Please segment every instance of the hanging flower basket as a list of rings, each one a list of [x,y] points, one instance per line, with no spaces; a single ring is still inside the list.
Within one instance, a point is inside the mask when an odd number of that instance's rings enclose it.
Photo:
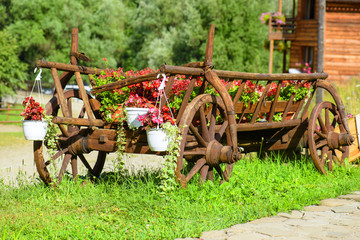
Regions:
[[[44,139],[47,132],[47,125],[48,125],[47,121],[43,121],[44,114],[43,113],[43,109],[40,105],[40,103],[35,101],[32,96],[31,97],[27,97],[23,102],[23,106],[25,107],[24,111],[20,115],[24,117],[23,124],[23,130],[24,136],[26,140],[42,140]]]
[[[168,147],[169,143],[169,136],[167,136],[165,129],[161,128],[151,128],[146,131],[147,133],[147,138],[148,144],[151,150],[154,151],[166,151]]]
[[[26,140],[44,140],[47,130],[47,121],[43,121],[27,120],[23,120],[23,130],[24,136]]]
[[[144,125],[138,120],[139,115],[140,116],[142,116],[144,115],[148,112],[149,108],[142,108],[130,107],[126,107],[125,109],[127,117],[127,122],[129,126],[137,128]]]

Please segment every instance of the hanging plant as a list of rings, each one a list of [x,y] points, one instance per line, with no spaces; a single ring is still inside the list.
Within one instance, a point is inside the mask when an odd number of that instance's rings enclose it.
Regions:
[[[22,120],[23,126],[23,130],[24,136],[26,140],[43,140],[45,137],[47,129],[47,121],[43,121],[44,116],[43,109],[40,105],[40,103],[34,100],[32,96],[27,98],[23,101],[23,105],[25,109],[20,115],[24,117],[24,120]]]

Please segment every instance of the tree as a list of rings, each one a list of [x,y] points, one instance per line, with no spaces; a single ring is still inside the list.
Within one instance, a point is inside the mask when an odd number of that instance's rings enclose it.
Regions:
[[[111,67],[117,67],[117,60],[122,52],[125,48],[123,34],[126,15],[126,9],[121,2],[114,0],[96,1],[98,0],[81,0],[77,1],[69,0],[44,1],[40,0],[25,1],[21,0],[11,0],[7,7],[9,23],[6,28],[12,35],[16,37],[20,47],[20,51],[19,55],[22,61],[28,64],[32,70],[35,66],[36,60],[43,59],[50,61],[65,62],[69,62],[71,35],[71,28],[75,27],[79,28],[79,51],[84,52],[89,57],[94,60],[90,65],[95,66],[102,66],[101,58],[106,57]],[[45,70],[43,80],[51,79],[49,72]],[[88,63],[82,61],[81,65],[89,65]]]
[[[26,72],[27,68],[25,64],[18,58],[19,49],[17,44],[15,38],[10,35],[6,30],[2,30],[4,31],[0,31],[0,98],[7,94],[14,94],[17,88],[21,88],[24,87],[24,81],[27,75]]]

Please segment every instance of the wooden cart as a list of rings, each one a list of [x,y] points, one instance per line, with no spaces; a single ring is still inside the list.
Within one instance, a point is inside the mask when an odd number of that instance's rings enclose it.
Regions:
[[[178,74],[192,76],[181,106],[176,115],[177,125],[182,127],[182,142],[175,172],[178,181],[183,187],[199,171],[200,182],[214,178],[214,174],[219,174],[222,179],[226,181],[230,178],[233,166],[241,158],[242,152],[285,150],[293,150],[300,146],[308,148],[317,170],[325,174],[332,169],[333,162],[342,163],[349,155],[349,146],[354,140],[349,131],[343,103],[334,87],[326,81],[327,73],[297,74],[269,74],[247,73],[231,71],[215,70],[212,61],[215,26],[211,26],[204,61],[191,63],[181,66],[162,65],[159,72],[170,76],[164,92],[169,93],[175,78]],[[43,141],[34,141],[34,151],[36,166],[42,180],[48,185],[56,178],[60,182],[67,167],[71,163],[73,177],[77,176],[77,159],[81,160],[92,176],[99,177],[104,165],[107,153],[116,151],[116,125],[105,122],[100,111],[100,102],[86,93],[82,79],[83,75],[99,74],[99,69],[78,66],[78,59],[87,60],[86,56],[78,51],[78,30],[73,28],[71,54],[71,64],[66,64],[41,60],[37,62],[37,67],[50,69],[54,80],[56,90],[53,97],[46,105],[46,114],[52,114],[54,123],[58,124],[61,131],[59,138],[59,148],[52,160],[46,161],[43,156]],[[316,104],[309,117],[309,107],[315,91],[310,91],[307,97],[298,100],[294,91],[287,101],[282,101],[280,96],[283,88],[289,85],[289,81],[295,90],[302,86],[306,85],[315,90],[321,88],[330,93],[335,103],[326,101]],[[159,154],[151,151],[146,142],[145,130],[134,131],[124,127],[127,134],[126,153]],[[98,87],[92,89],[93,94],[156,79],[158,73],[152,73],[143,76],[133,77]],[[239,100],[247,89],[250,82],[255,89],[263,88],[256,102]],[[63,156],[62,165],[58,176],[51,176],[47,168],[60,156]],[[78,115],[73,115],[71,98],[82,99],[83,107]],[[85,156],[92,151],[99,152],[95,166],[90,166]],[[198,94],[194,99],[190,99],[198,76],[202,76],[203,80]],[[80,90],[64,90],[69,80],[74,75]],[[210,86],[218,94],[212,95],[205,92]],[[233,94],[228,93],[236,83],[237,91]],[[274,115],[282,117],[275,122]],[[58,71],[64,71],[59,78]],[[334,131],[335,127],[339,127],[339,131]]]

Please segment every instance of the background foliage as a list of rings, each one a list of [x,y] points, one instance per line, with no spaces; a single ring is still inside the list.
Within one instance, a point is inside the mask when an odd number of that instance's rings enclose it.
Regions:
[[[10,69],[17,69],[19,74],[10,73],[8,79],[1,78],[1,83],[11,82],[13,78],[26,81],[27,75],[34,69],[36,61],[43,58],[49,61],[69,62],[69,57],[71,37],[71,28],[75,27],[79,28],[79,50],[94,60],[90,66],[104,67],[101,58],[106,57],[111,68],[123,67],[125,70],[149,67],[156,69],[163,63],[180,65],[192,61],[199,61],[203,59],[206,43],[207,35],[210,25],[214,23],[216,27],[214,53],[214,65],[218,69],[259,72],[267,72],[268,52],[263,46],[267,36],[267,27],[260,23],[259,18],[262,12],[268,11],[277,12],[277,1],[245,0],[201,0],[197,1],[187,0],[180,1],[170,0],[80,0],[76,1],[68,0],[0,0],[0,28],[1,34],[7,34],[6,44],[12,46],[3,49],[5,55],[9,55],[15,65],[9,64],[0,69],[0,75],[7,75]],[[281,72],[281,55],[277,53],[274,60],[274,72]],[[283,3],[284,8],[293,4],[288,0]],[[50,75],[42,78],[49,81]],[[27,76],[29,80],[33,79],[31,74]]]

